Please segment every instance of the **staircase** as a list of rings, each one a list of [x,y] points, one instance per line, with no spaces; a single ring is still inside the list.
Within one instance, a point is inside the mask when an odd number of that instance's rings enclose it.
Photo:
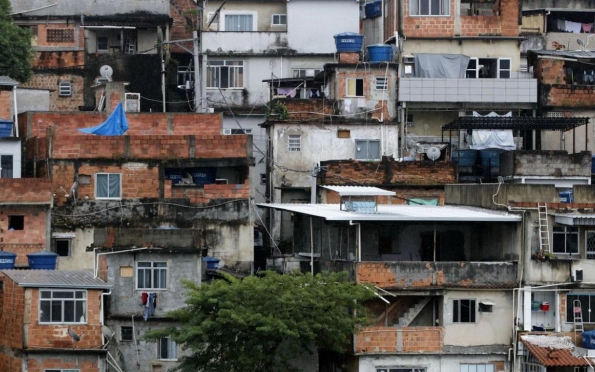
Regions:
[[[429,302],[431,298],[429,297],[425,297],[420,301],[419,301],[412,307],[407,310],[402,317],[399,318],[397,327],[407,327],[417,316],[422,310]]]
[[[538,204],[538,210],[539,232],[539,246],[542,253],[550,253],[550,247],[549,232],[547,212],[547,204]]]
[[[577,343],[578,337],[576,336],[581,335],[584,331],[584,328],[582,316],[582,308],[580,300],[575,300],[573,301],[574,323],[574,328],[575,344]]]

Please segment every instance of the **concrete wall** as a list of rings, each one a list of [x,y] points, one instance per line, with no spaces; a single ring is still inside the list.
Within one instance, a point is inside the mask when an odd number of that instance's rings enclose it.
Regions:
[[[553,185],[502,184],[498,191],[498,184],[485,184],[481,185],[461,184],[456,185],[445,185],[445,204],[464,205],[474,206],[492,209],[502,209],[502,206],[498,206],[494,203],[508,205],[512,202],[555,203],[559,201],[558,193]],[[496,194],[493,201],[491,197]]]
[[[12,10],[15,14],[25,11],[27,16],[45,16],[70,15],[80,17],[80,14],[85,14],[91,16],[98,15],[133,14],[137,12],[146,12],[152,14],[169,15],[169,4],[160,0],[137,0],[121,2],[116,10],[111,3],[98,2],[91,0],[70,0],[61,2],[53,6],[48,7],[46,0],[11,0]],[[32,12],[28,11],[33,9],[40,9]]]
[[[223,30],[224,24],[225,14],[248,14],[253,14],[253,20],[256,25],[256,31],[262,32],[273,31],[286,31],[287,26],[272,25],[272,14],[287,14],[286,5],[283,1],[273,2],[269,1],[264,3],[254,2],[249,2],[247,5],[246,2],[229,2],[224,5],[218,18],[213,21],[209,29],[214,31]],[[210,20],[211,14],[215,12],[221,5],[221,1],[210,1],[205,10],[205,14],[208,13],[209,17],[205,17],[203,25],[205,28]],[[287,23],[291,22],[288,15]],[[294,21],[298,21],[296,18]]]
[[[74,237],[71,242],[71,255],[68,257],[64,256],[58,257],[57,264],[57,269],[64,270],[94,269],[94,251],[88,251],[87,248],[93,246],[94,230],[93,228],[80,228],[74,230]]]
[[[352,32],[359,33],[359,2],[355,1],[342,1],[320,0],[316,1],[302,0],[287,2],[288,26],[288,41],[290,47],[300,53],[334,53],[336,49],[335,44],[334,35],[345,32]]]
[[[589,118],[589,124],[575,128],[574,141],[575,146],[573,150],[573,133],[572,131],[565,132],[563,138],[560,132],[544,131],[541,132],[541,148],[545,150],[565,150],[571,153],[574,151],[578,152],[583,150],[589,151],[593,154],[595,154],[594,134],[595,132],[595,111],[588,109],[580,109],[570,110],[566,107],[561,107],[552,109],[551,111],[560,111],[569,117]],[[585,149],[585,137],[588,138],[587,148]]]
[[[17,108],[19,114],[28,111],[49,111],[50,107],[50,91],[46,89],[17,89]]]
[[[500,155],[500,173],[502,176],[525,177],[523,176],[560,177],[579,176],[587,178],[591,176],[591,163],[592,161],[590,152],[583,152],[569,155],[566,151],[512,151],[510,152],[505,152]]]
[[[454,371],[459,371],[461,364],[495,364],[495,372],[501,372],[508,371],[506,355],[501,355],[494,353],[483,353],[478,351],[475,356],[473,350],[467,350],[464,354],[450,355],[430,355],[426,354],[422,355],[372,355],[359,357],[358,372],[376,372],[378,368],[425,368],[427,372]]]

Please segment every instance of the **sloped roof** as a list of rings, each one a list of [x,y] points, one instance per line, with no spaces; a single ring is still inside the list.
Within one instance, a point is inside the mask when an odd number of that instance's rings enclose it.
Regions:
[[[19,83],[11,78],[7,76],[4,76],[0,75],[0,86],[15,86],[19,85]]]
[[[92,289],[108,289],[112,287],[98,277],[94,277],[92,270],[78,270],[74,271],[68,270],[2,270],[1,272],[8,276],[22,287],[45,288]]]
[[[543,335],[526,335],[521,337],[521,341],[527,348],[543,366],[550,367],[558,366],[562,367],[583,366],[589,366],[589,363],[581,356],[575,352],[575,347],[569,336]]]
[[[335,192],[342,196],[395,196],[396,192],[384,190],[376,187],[366,186],[335,186],[329,185],[327,186],[322,186],[322,188],[330,190]]]

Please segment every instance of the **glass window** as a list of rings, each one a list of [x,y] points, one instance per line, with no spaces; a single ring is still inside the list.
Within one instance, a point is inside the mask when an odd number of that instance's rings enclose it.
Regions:
[[[494,372],[494,365],[492,364],[461,364],[460,367],[460,372]]]
[[[122,326],[120,329],[120,340],[123,341],[132,341],[134,340],[133,333],[133,327],[127,326]]]
[[[410,0],[410,16],[445,16],[449,15],[450,8],[449,0]]]
[[[475,323],[476,303],[475,299],[459,299],[457,300],[453,300],[453,323]]]
[[[98,36],[97,39],[97,51],[100,52],[107,52],[108,50],[108,37],[106,36]]]
[[[574,305],[574,301],[576,300],[580,301],[580,312],[582,316],[583,323],[595,323],[595,294],[571,294],[573,293],[567,295],[566,316],[566,323],[574,323],[575,312]]]
[[[380,160],[380,140],[356,140],[355,143],[356,147],[355,158],[358,160]]]
[[[364,95],[364,81],[363,79],[355,78],[348,78],[347,81],[347,92],[346,96],[355,97],[363,97]]]
[[[177,360],[177,346],[175,342],[168,337],[164,338],[161,338],[158,343],[158,359],[163,360]]]
[[[288,151],[293,152],[297,152],[301,151],[301,135],[297,134],[292,134],[288,135]]]
[[[225,31],[232,31],[236,32],[247,31],[254,31],[253,26],[253,16],[248,14],[231,14],[225,15]]]
[[[13,178],[13,155],[0,155],[0,178]]]
[[[210,61],[209,59],[207,69],[207,88],[243,88],[243,61]]]
[[[506,58],[501,58],[499,59],[498,60],[498,69],[499,75],[498,77],[503,79],[506,78],[510,78],[511,76],[511,60]]]
[[[137,262],[137,289],[167,289],[167,262]]]
[[[385,77],[376,77],[376,81],[375,90],[387,90],[388,88],[388,79]]]
[[[40,290],[39,323],[69,323],[82,324],[86,323],[87,300],[86,295],[86,291],[82,290]]]
[[[96,179],[95,198],[121,198],[121,174],[113,173],[96,173]]]
[[[322,69],[318,69],[314,68],[310,69],[311,68],[301,68],[297,69],[293,69],[292,72],[293,77],[312,77],[316,75],[322,71]]]
[[[71,254],[71,247],[72,239],[54,239],[53,244],[54,242],[54,252],[58,254],[58,256],[63,257],[69,257]]]
[[[469,63],[466,70],[466,78],[478,78],[478,59],[476,58],[470,58]]]
[[[272,24],[273,26],[286,25],[287,23],[287,15],[285,14],[273,14],[272,17]]]
[[[553,226],[553,252],[557,254],[579,254],[578,227],[572,226]]]

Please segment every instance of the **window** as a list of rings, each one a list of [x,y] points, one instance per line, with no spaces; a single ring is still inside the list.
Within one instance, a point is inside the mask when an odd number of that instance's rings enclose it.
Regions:
[[[457,300],[453,300],[453,323],[475,323],[476,301],[473,299],[459,299]]]
[[[24,216],[8,216],[8,230],[24,230]]]
[[[272,17],[272,25],[275,26],[279,26],[286,25],[287,23],[287,15],[285,14],[273,14]]]
[[[133,276],[134,271],[132,266],[120,266],[120,277],[125,278],[132,278]]]
[[[460,372],[493,372],[495,371],[494,366],[493,364],[461,364],[460,367]]]
[[[351,97],[363,97],[364,95],[364,79],[348,78],[347,81],[347,92],[346,96]]]
[[[586,231],[585,234],[586,256],[587,259],[595,259],[595,231],[591,230],[592,231]]]
[[[360,160],[380,160],[380,140],[356,140],[355,142],[356,148],[355,159]]]
[[[107,199],[117,199],[121,198],[121,174],[113,173],[97,173],[96,176],[95,194],[96,198]]]
[[[63,97],[66,96],[71,96],[72,94],[72,90],[71,83],[69,82],[60,82],[59,85],[59,96]]]
[[[292,69],[292,74],[294,78],[299,77],[312,77],[316,75],[322,71],[322,69],[303,68],[300,68],[296,69]]]
[[[243,61],[208,61],[207,72],[207,87],[212,88],[243,88]]]
[[[132,341],[134,340],[133,333],[133,327],[127,326],[121,326],[120,329],[120,340],[123,341],[127,342]]]
[[[350,138],[350,130],[346,129],[339,129],[337,132],[337,137],[340,138]]]
[[[260,184],[262,185],[266,185],[267,183],[267,175],[265,172],[264,174],[260,174]]]
[[[301,151],[301,135],[297,134],[292,134],[288,135],[288,151],[291,152],[297,152]]]
[[[476,58],[470,58],[469,63],[466,70],[466,78],[478,78],[479,74],[478,63],[478,59]]]
[[[511,60],[506,58],[499,58],[498,61],[498,73],[499,71],[498,78],[502,79],[511,77]]]
[[[511,60],[508,58],[483,58],[471,57],[466,70],[466,78],[489,78],[496,79],[494,78],[506,79],[511,78]]]
[[[71,254],[71,246],[72,240],[70,239],[55,239],[53,240],[54,246],[54,252],[58,254],[58,256],[63,257],[69,257]]]
[[[49,43],[75,43],[74,34],[74,29],[47,29],[46,40]]]
[[[230,128],[232,129],[227,128],[229,129],[223,129],[223,134],[226,135],[237,135],[248,134],[252,134],[252,129],[248,129]]]
[[[579,254],[578,231],[578,227],[570,226],[553,226],[553,253],[560,254]]]
[[[158,341],[158,359],[163,360],[177,360],[177,346],[175,342],[168,337],[162,338]]]
[[[460,16],[494,16],[499,14],[499,6],[494,1],[478,0],[461,0],[460,9]]]
[[[167,289],[167,262],[137,262],[137,289]]]
[[[567,323],[574,323],[574,308],[573,303],[576,299],[580,301],[581,307],[582,319],[584,323],[595,323],[595,294],[586,294],[570,293],[567,295],[566,306],[566,319]]]
[[[108,37],[106,36],[98,36],[97,39],[97,51],[100,52],[107,52],[108,50]]]
[[[376,77],[376,81],[375,90],[387,90],[388,88],[388,79],[385,77]]]
[[[399,367],[391,367],[389,368],[378,368],[377,367],[376,372],[426,372],[426,368],[419,368]]]
[[[449,16],[449,0],[410,0],[410,16]]]
[[[0,178],[13,178],[13,155],[0,155]]]
[[[254,31],[253,19],[253,15],[249,14],[226,14],[225,17],[225,31],[239,32],[246,31]]]
[[[40,290],[39,323],[71,323],[82,324],[86,323],[87,300],[86,291],[82,290]]]

